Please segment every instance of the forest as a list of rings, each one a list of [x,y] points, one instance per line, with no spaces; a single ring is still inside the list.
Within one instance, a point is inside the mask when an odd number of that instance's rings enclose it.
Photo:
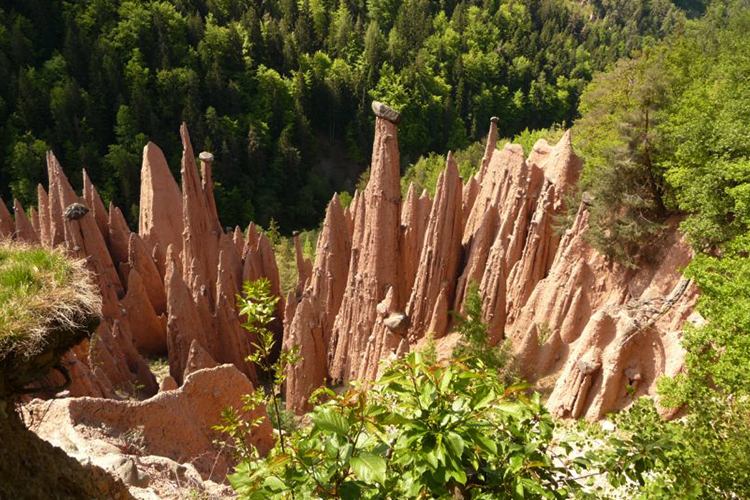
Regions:
[[[44,151],[53,150],[78,189],[84,167],[107,201],[122,208],[132,227],[136,225],[142,147],[150,140],[162,146],[173,170],[178,168],[181,149],[176,131],[182,121],[187,123],[197,150],[211,150],[216,156],[217,205],[224,225],[246,225],[251,219],[266,228],[273,218],[284,233],[317,227],[332,192],[351,191],[368,164],[373,130],[369,102],[379,98],[402,112],[400,140],[403,170],[423,156],[465,148],[484,136],[490,116],[498,115],[503,137],[556,124],[569,126],[577,117],[581,94],[593,75],[647,44],[680,30],[686,18],[701,14],[703,1],[635,0],[442,0],[438,3],[427,0],[137,0],[115,1],[9,0],[0,9],[0,142],[2,198],[32,204],[37,183],[44,182]]]

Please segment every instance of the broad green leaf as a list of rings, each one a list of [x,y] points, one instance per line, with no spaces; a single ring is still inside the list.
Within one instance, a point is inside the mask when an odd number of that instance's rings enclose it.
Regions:
[[[339,413],[330,409],[326,409],[313,415],[312,420],[315,425],[322,430],[334,433],[343,436],[347,436],[349,429],[349,422]]]
[[[496,399],[496,395],[493,389],[485,389],[478,392],[472,399],[470,406],[475,410],[479,410],[484,408],[490,405],[490,403]]]
[[[470,435],[476,444],[485,451],[495,456],[498,452],[497,444],[492,439],[478,431],[471,431]]]
[[[464,447],[464,441],[461,436],[454,432],[450,432],[445,436],[445,440],[449,448],[455,455],[458,461],[460,460],[463,453]]]
[[[503,412],[511,414],[517,417],[521,417],[523,413],[522,409],[520,405],[516,403],[504,402],[499,402],[494,407],[499,410]]]
[[[453,377],[453,371],[450,369],[446,369],[441,379],[440,386],[440,390],[441,392],[445,392],[449,387]]]
[[[523,457],[520,455],[512,455],[509,461],[510,469],[510,470],[513,474],[517,472],[522,468],[523,464]]]
[[[281,479],[276,476],[269,476],[263,481],[264,486],[274,491],[280,492],[288,488],[286,485]]]
[[[386,480],[386,462],[384,458],[367,452],[362,452],[357,456],[351,458],[350,463],[352,470],[359,479],[367,483],[378,482],[376,483],[384,484]]]

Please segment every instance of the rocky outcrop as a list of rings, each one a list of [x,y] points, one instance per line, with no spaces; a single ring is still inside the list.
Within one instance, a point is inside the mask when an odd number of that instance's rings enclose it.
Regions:
[[[252,380],[256,380],[254,369],[245,359],[251,352],[251,339],[240,324],[235,303],[246,269],[252,269],[252,278],[269,277],[275,294],[279,292],[280,281],[273,251],[267,239],[253,230],[245,241],[240,231],[224,235],[216,214],[210,158],[204,154],[199,177],[187,130],[183,125],[181,132],[184,149],[182,165],[183,192],[178,186],[159,147],[151,143],[144,146],[139,233],[131,232],[121,211],[112,205],[106,210],[95,187],[84,171],[82,198],[74,192],[53,154],[47,155],[49,191],[38,186],[39,208],[38,221],[32,224],[18,202],[15,221],[0,211],[0,231],[5,237],[52,246],[64,245],[72,255],[84,258],[96,276],[99,290],[103,298],[103,321],[90,344],[70,352],[66,357],[72,368],[71,392],[77,395],[114,396],[116,392],[132,394],[137,387],[144,396],[156,393],[158,386],[141,354],[168,355],[174,380],[182,382],[193,340],[218,363],[232,362]],[[281,311],[276,328],[281,339]]]
[[[410,319],[409,339],[413,342],[428,332],[437,337],[444,336],[448,321],[448,311],[447,304],[452,303],[455,291],[456,276],[461,255],[462,221],[462,188],[457,165],[449,152],[445,170],[440,176],[426,231],[426,235],[420,255],[416,276],[406,311]]]
[[[556,373],[555,382],[548,405],[553,413],[563,417],[601,418],[606,412],[624,407],[640,395],[653,393],[658,376],[678,374],[685,354],[680,346],[683,322],[701,320],[694,312],[697,291],[689,281],[681,278],[678,271],[690,261],[692,253],[677,230],[677,220],[671,220],[669,230],[660,245],[660,254],[654,260],[658,265],[647,265],[635,270],[608,263],[604,257],[588,246],[583,238],[587,225],[588,213],[582,204],[574,225],[563,237],[548,276],[540,281],[508,330],[528,377],[534,380]]]
[[[327,380],[334,382],[377,377],[381,360],[392,358],[416,347],[428,332],[439,337],[450,332],[450,310],[461,311],[473,282],[479,290],[491,345],[509,338],[525,376],[538,382],[552,393],[548,406],[560,416],[597,418],[632,401],[632,394],[653,393],[656,376],[675,373],[681,368],[680,327],[693,311],[696,290],[680,278],[678,269],[688,263],[691,254],[674,226],[662,244],[660,266],[646,265],[636,272],[609,263],[585,243],[588,213],[586,204],[581,206],[574,226],[561,236],[554,226],[556,217],[565,210],[565,194],[576,185],[582,163],[572,150],[569,131],[553,146],[539,140],[526,159],[522,147],[510,144],[496,150],[497,130],[495,121],[491,121],[485,153],[477,172],[463,186],[450,156],[433,200],[410,187],[399,217],[396,127],[381,103],[375,103],[376,131],[370,180],[364,193],[357,193],[344,215],[352,236],[346,285],[331,335],[327,337],[318,314],[328,292],[307,286],[286,328],[284,346],[298,346],[305,361],[290,369],[286,392],[289,407],[298,413],[307,410],[306,399],[312,389]],[[319,245],[311,284],[334,253]],[[437,342],[440,353],[456,343],[455,334]],[[325,227],[341,226],[329,209]]]
[[[231,455],[215,442],[222,436],[212,427],[220,423],[222,409],[232,407],[247,421],[260,417],[260,423],[247,438],[263,455],[273,446],[273,439],[270,423],[263,409],[246,412],[242,402],[242,396],[253,391],[251,382],[232,365],[222,365],[196,371],[187,376],[184,383],[179,389],[162,392],[144,401],[122,401],[94,398],[67,398],[44,401],[36,400],[24,408],[31,429],[41,437],[83,462],[89,461],[104,468],[112,469],[109,465],[117,459],[117,464],[132,458],[136,470],[132,471],[143,480],[141,459],[145,456],[164,457],[181,464],[192,464],[203,479],[223,480],[233,463]]]
[[[3,444],[0,448],[0,475],[3,479],[0,489],[1,498],[15,499],[28,498],[55,498],[63,500],[76,500],[84,498],[95,500],[134,500],[124,483],[95,464],[88,462],[80,462],[69,456],[60,446],[56,446],[42,439],[28,429],[14,410],[10,415],[0,420],[0,438]]]
[[[539,140],[527,157],[520,146],[510,144],[496,150],[498,132],[495,121],[491,121],[485,153],[476,175],[463,182],[450,155],[433,200],[410,187],[403,206],[400,195],[397,126],[401,116],[383,103],[374,103],[375,133],[370,179],[364,192],[357,192],[346,211],[335,197],[329,206],[313,264],[304,257],[299,239],[294,239],[299,276],[295,292],[278,302],[275,318],[269,326],[285,348],[299,346],[303,360],[290,369],[285,391],[289,408],[304,413],[310,392],[322,384],[377,377],[381,360],[398,357],[430,333],[451,343],[451,311],[461,312],[473,283],[478,287],[492,345],[509,338],[526,376],[547,385],[552,395],[548,406],[559,415],[595,418],[632,400],[631,394],[651,393],[657,375],[676,372],[681,367],[680,324],[692,314],[696,291],[681,281],[678,269],[689,261],[690,253],[674,225],[661,245],[664,255],[637,271],[614,266],[587,245],[584,235],[588,227],[587,205],[581,205],[574,225],[561,235],[554,221],[565,209],[566,194],[576,183],[582,164],[573,151],[569,132],[554,146]],[[272,244],[252,223],[244,234],[237,228],[225,233],[218,220],[211,177],[213,155],[202,152],[199,172],[187,130],[183,125],[182,189],[177,185],[160,150],[151,143],[144,148],[139,232],[131,232],[118,208],[111,206],[108,213],[86,174],[82,199],[74,193],[53,155],[48,155],[49,190],[39,187],[39,214],[28,219],[18,203],[15,222],[0,208],[0,234],[50,246],[65,245],[73,256],[85,257],[96,275],[103,300],[104,320],[88,349],[80,348],[67,355],[78,377],[73,386],[78,394],[111,395],[116,387],[142,385],[155,392],[155,383],[138,351],[169,354],[171,377],[182,384],[193,352],[203,352],[212,362],[233,364],[254,382],[254,368],[246,362],[253,339],[241,328],[235,302],[243,281],[268,277],[273,295],[280,296],[281,284]]]

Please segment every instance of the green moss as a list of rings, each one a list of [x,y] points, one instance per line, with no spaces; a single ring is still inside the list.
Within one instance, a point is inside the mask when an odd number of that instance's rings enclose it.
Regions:
[[[82,262],[70,259],[62,251],[5,243],[0,248],[0,360],[12,352],[28,356],[36,354],[45,343],[44,332],[51,324],[74,326],[98,311],[99,299],[88,272]]]

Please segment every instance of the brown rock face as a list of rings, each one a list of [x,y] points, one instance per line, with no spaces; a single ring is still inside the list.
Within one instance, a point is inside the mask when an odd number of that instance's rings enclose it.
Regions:
[[[167,275],[165,279],[167,299],[168,320],[167,327],[167,345],[169,356],[170,375],[180,384],[183,378],[191,343],[196,340],[199,345],[207,346],[206,331],[197,307],[186,284],[180,275],[178,270],[173,262],[168,262]]]
[[[104,205],[95,187],[92,183],[85,169],[83,171],[83,196],[86,206],[92,209],[94,217],[101,232],[106,238],[109,230],[109,218]]]
[[[377,359],[363,359],[362,357],[376,319],[375,307],[384,298],[388,288],[400,286],[399,261],[393,257],[398,254],[400,213],[399,158],[396,124],[382,118],[377,118],[371,168],[371,176],[364,194],[364,210],[357,209],[346,290],[334,326],[332,337],[336,347],[330,373],[335,380],[348,380],[356,376],[362,365],[377,363]],[[405,291],[395,290],[396,302],[405,301]]]
[[[432,202],[425,192],[421,197],[417,194],[415,186],[411,183],[403,208],[401,218],[401,228],[400,257],[402,261],[402,272],[403,276],[401,289],[408,292],[412,289],[416,275],[429,218],[432,206]]]
[[[211,368],[218,366],[211,356],[202,348],[198,342],[194,340],[191,344],[185,369],[184,376],[186,378],[192,373],[202,369]]]
[[[151,249],[158,245],[162,252],[166,252],[168,246],[173,245],[178,255],[182,249],[182,234],[183,230],[182,209],[182,196],[178,186],[170,171],[163,153],[159,147],[150,142],[144,147],[141,174],[141,185],[139,227],[139,234]],[[164,254],[159,258],[163,262]]]
[[[155,355],[167,355],[166,333],[160,320],[154,309],[144,286],[144,282],[140,274],[136,269],[132,269],[128,276],[128,290],[121,304],[128,316],[137,318],[138,324],[133,330],[133,340],[139,352]]]
[[[224,247],[219,256],[218,278],[216,290],[216,296],[215,315],[218,334],[211,343],[217,347],[213,351],[219,353],[218,358],[223,362],[231,362],[243,372],[253,383],[257,383],[257,377],[254,367],[246,359],[252,353],[251,336],[240,324],[238,311],[235,306],[239,291],[238,287],[241,265],[235,254],[235,249],[231,240],[227,237],[229,244]]]
[[[688,262],[691,254],[675,229],[669,232],[662,245],[664,253],[659,266],[646,266],[636,272],[608,264],[584,242],[588,213],[582,204],[575,225],[561,237],[553,229],[553,218],[564,210],[563,194],[576,183],[582,164],[572,150],[569,132],[553,147],[539,140],[526,160],[520,146],[508,145],[496,151],[497,124],[491,123],[486,152],[477,174],[462,187],[451,158],[439,182],[434,202],[410,189],[399,218],[396,129],[381,113],[377,119],[371,178],[365,193],[357,193],[343,217],[349,230],[339,232],[352,235],[345,291],[329,338],[318,311],[325,310],[329,319],[327,289],[315,287],[328,260],[345,249],[327,250],[334,232],[322,235],[310,285],[286,323],[285,346],[299,345],[305,361],[291,370],[286,392],[289,408],[303,413],[310,390],[327,379],[335,381],[377,377],[379,359],[402,355],[429,331],[441,335],[449,332],[450,309],[461,311],[471,282],[478,284],[492,345],[510,337],[524,374],[532,380],[543,379],[554,386],[548,405],[556,415],[595,418],[632,402],[630,386],[638,394],[653,393],[655,379],[661,374],[676,374],[682,366],[682,352],[679,346],[680,324],[692,314],[696,292],[676,271]],[[329,210],[325,227],[342,226]],[[445,338],[445,346],[455,345],[455,333]]]
[[[192,463],[203,477],[222,481],[232,465],[229,455],[222,452],[213,441],[221,437],[211,428],[220,422],[222,408],[229,407],[237,409],[245,420],[261,417],[260,427],[254,429],[248,440],[264,454],[271,448],[273,441],[271,426],[263,409],[247,414],[243,411],[241,397],[253,391],[253,386],[247,378],[231,365],[224,365],[200,370],[190,374],[179,389],[162,392],[144,401],[120,401],[92,398],[67,398],[43,402],[39,401],[29,406],[27,410],[47,417],[34,419],[33,432],[74,454],[85,451],[87,455],[97,457],[104,450],[119,453],[115,446],[99,444],[98,449],[91,449],[91,435],[99,435],[103,441],[137,430],[142,434],[142,454],[166,457],[181,463]]]
[[[485,151],[477,176],[477,180],[481,182],[485,175],[493,154],[496,149],[496,145],[498,138],[497,125],[498,119],[494,117],[493,118],[490,123],[490,129],[487,137]]]
[[[139,274],[144,284],[144,289],[154,310],[157,315],[161,315],[167,312],[167,300],[164,282],[154,261],[148,251],[145,244],[138,235],[134,233],[130,233],[128,244],[128,265],[129,269],[136,270]]]
[[[115,264],[123,263],[128,261],[130,232],[124,217],[119,209],[110,204],[108,221],[107,226],[107,232],[102,234],[108,236],[109,248],[112,259]]]
[[[51,234],[50,219],[49,215],[50,211],[49,206],[49,199],[46,191],[40,183],[37,188],[39,217],[40,218],[39,227],[39,231],[40,243],[45,247],[51,247]],[[2,220],[2,216],[0,213],[0,221]]]
[[[344,295],[345,281],[339,278],[347,275],[352,242],[349,239],[348,222],[336,194],[328,205],[324,226],[318,240],[315,265],[312,274],[310,286],[295,309],[292,317],[291,313],[285,314],[285,325],[284,348],[289,349],[296,345],[300,346],[300,351],[305,353],[303,359],[289,370],[286,386],[287,408],[300,414],[309,409],[308,398],[313,391],[325,383],[328,375],[328,359],[336,353],[330,348],[333,325]]]
[[[30,222],[18,200],[14,200],[15,228],[15,234],[17,239],[34,244],[38,244],[39,240],[38,236],[31,222]]]
[[[208,293],[208,302],[212,307],[216,300],[217,264],[219,253],[219,236],[223,234],[213,201],[212,183],[204,181],[198,174],[195,158],[186,125],[182,124],[180,131],[183,145],[182,170],[183,244],[183,277],[193,293]],[[204,171],[204,177],[211,174]]]
[[[0,199],[0,237],[7,238],[11,238],[15,230],[15,223],[13,218],[7,208],[5,202]],[[39,209],[41,210],[41,204]]]
[[[410,340],[415,341],[424,336],[428,331],[439,337],[445,334],[448,321],[448,311],[446,305],[453,302],[457,271],[461,255],[462,221],[462,188],[457,166],[449,152],[446,168],[439,178],[434,202],[430,215],[423,247],[420,253],[421,257],[410,299],[407,308],[407,314],[411,320]],[[438,309],[441,304],[445,304],[442,312]],[[429,330],[431,325],[438,330]]]

